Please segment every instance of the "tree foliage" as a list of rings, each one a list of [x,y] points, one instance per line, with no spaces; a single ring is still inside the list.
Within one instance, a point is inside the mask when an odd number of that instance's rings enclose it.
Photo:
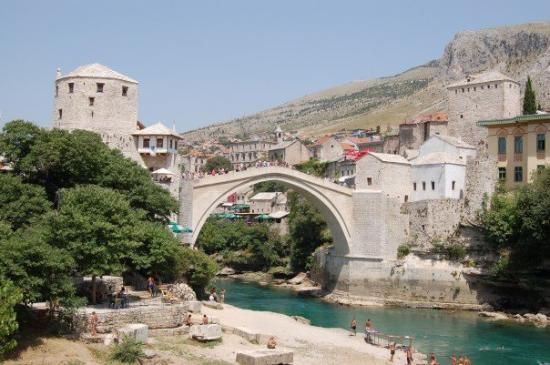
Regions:
[[[530,77],[528,77],[525,90],[523,104],[523,114],[525,115],[532,114],[536,114],[537,108],[537,104],[535,92],[533,89],[532,84]]]
[[[264,192],[286,192],[288,189],[287,185],[283,183],[276,181],[264,181],[266,182],[261,182],[254,185],[254,191],[255,193]]]
[[[546,167],[536,175],[533,182],[511,192],[501,192],[494,195],[492,199],[491,209],[483,213],[483,223],[487,240],[493,244],[497,249],[511,251],[509,262],[512,268],[520,268],[534,265],[550,258],[550,188],[550,168]]]
[[[23,158],[28,155],[36,140],[42,135],[43,131],[42,129],[32,123],[21,120],[15,120],[7,123],[3,128],[2,133],[0,133],[0,155],[4,156],[8,161],[13,164],[15,172],[20,170],[20,163]]]
[[[226,171],[229,171],[233,169],[232,166],[231,162],[226,158],[222,156],[216,156],[211,158],[210,158],[203,167],[203,171],[209,173],[214,170],[219,172],[222,168]]]
[[[328,166],[328,162],[323,162],[311,157],[307,162],[295,165],[295,168],[299,171],[312,175],[320,177],[325,177]]]
[[[0,362],[4,355],[15,347],[17,343],[13,337],[13,335],[18,329],[18,323],[16,318],[15,305],[19,303],[22,296],[18,288],[9,280],[0,277]]]

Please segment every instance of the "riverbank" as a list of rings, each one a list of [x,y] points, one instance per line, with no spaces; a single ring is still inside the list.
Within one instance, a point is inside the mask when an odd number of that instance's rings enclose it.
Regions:
[[[224,327],[243,327],[253,332],[262,334],[262,339],[271,336],[275,336],[280,348],[287,349],[294,352],[294,363],[299,364],[312,365],[321,364],[369,364],[376,365],[389,364],[389,350],[366,343],[361,332],[354,336],[349,336],[349,332],[343,329],[318,327],[309,325],[296,320],[289,316],[273,312],[246,310],[225,304],[223,311],[209,308],[203,308],[203,312],[210,316],[217,317]],[[404,351],[397,351],[394,361],[398,363],[406,363]],[[223,343],[218,346],[221,352],[226,345]],[[420,360],[423,356],[417,352],[416,357]]]

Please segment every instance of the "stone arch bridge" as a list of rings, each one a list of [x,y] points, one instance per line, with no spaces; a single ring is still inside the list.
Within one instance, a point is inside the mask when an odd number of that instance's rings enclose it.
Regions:
[[[323,215],[333,235],[334,245],[332,255],[340,261],[357,260],[382,261],[395,259],[398,245],[404,241],[406,223],[399,211],[400,204],[392,199],[387,197],[380,190],[353,190],[286,167],[260,167],[221,175],[209,176],[196,180],[182,180],[180,195],[180,212],[178,220],[181,225],[191,227],[194,232],[184,235],[184,242],[194,246],[202,227],[214,209],[232,193],[265,181],[275,181],[286,185],[304,195]]]

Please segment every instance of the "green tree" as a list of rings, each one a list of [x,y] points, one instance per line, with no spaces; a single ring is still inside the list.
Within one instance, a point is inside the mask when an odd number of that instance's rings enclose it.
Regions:
[[[125,270],[133,252],[139,249],[142,243],[136,240],[135,229],[144,217],[144,213],[131,207],[124,195],[107,188],[91,185],[77,187],[70,189],[65,189],[60,192],[61,203],[58,212],[51,214],[49,239],[55,246],[67,249],[75,260],[78,271],[81,275],[87,275],[92,277],[92,304],[96,302],[96,276],[121,273]]]
[[[15,172],[19,171],[20,166],[20,162],[24,157],[28,155],[32,147],[38,138],[42,135],[43,131],[42,129],[32,123],[21,120],[15,120],[8,123],[4,126],[0,135],[0,155],[3,155],[9,162],[13,164]]]
[[[299,164],[295,165],[295,168],[299,171],[312,175],[320,177],[325,177],[328,166],[328,162],[322,162],[314,158],[312,158],[306,162]]]
[[[51,303],[73,296],[74,290],[72,275],[74,268],[74,261],[65,249],[51,246],[46,241],[45,227],[47,221],[40,221],[33,227],[21,230],[10,235],[6,238],[0,240],[0,275],[9,279],[16,283],[21,290],[23,302],[27,304],[45,300]]]
[[[291,268],[295,271],[307,270],[311,262],[311,254],[320,246],[331,241],[332,239],[326,223],[320,212],[313,207],[309,202],[295,192],[289,195],[290,211],[289,218],[289,233],[291,244],[291,256],[290,260]]]
[[[216,275],[218,268],[215,262],[203,252],[188,248],[182,248],[178,253],[177,263],[179,267],[178,271],[184,273],[184,277],[189,285],[195,290],[197,294],[202,293],[204,289]]]
[[[532,83],[532,82],[529,76],[526,85],[523,103],[523,114],[526,115],[531,114],[535,114],[537,110],[537,105],[535,91],[533,90]]]
[[[16,230],[29,223],[33,219],[45,213],[50,210],[51,204],[47,199],[46,193],[42,187],[23,183],[20,177],[9,174],[0,174],[0,221],[3,221],[11,226],[11,229]]]
[[[264,181],[266,182],[261,182],[254,185],[254,191],[255,193],[264,192],[285,192],[289,189],[288,188],[285,184],[275,181]]]
[[[6,353],[12,350],[17,344],[15,340],[12,336],[18,329],[18,324],[14,307],[20,302],[22,296],[20,292],[10,280],[0,278],[0,361]]]
[[[232,170],[232,165],[230,161],[226,158],[222,156],[217,156],[210,158],[207,162],[203,167],[203,171],[207,172],[208,173],[214,170],[218,171],[222,169],[222,168],[226,170],[224,171],[228,171]]]

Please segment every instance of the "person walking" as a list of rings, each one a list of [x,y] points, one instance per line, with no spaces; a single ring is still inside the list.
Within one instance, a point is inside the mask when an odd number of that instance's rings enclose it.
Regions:
[[[152,276],[149,276],[148,280],[147,278],[147,290],[149,291],[151,299],[154,296],[155,282],[153,277]]]
[[[396,348],[396,344],[397,343],[393,342],[389,345],[390,355],[390,362],[393,362]]]
[[[350,332],[350,336],[356,336],[356,334],[357,322],[355,318],[353,318],[350,325],[351,330]]]

